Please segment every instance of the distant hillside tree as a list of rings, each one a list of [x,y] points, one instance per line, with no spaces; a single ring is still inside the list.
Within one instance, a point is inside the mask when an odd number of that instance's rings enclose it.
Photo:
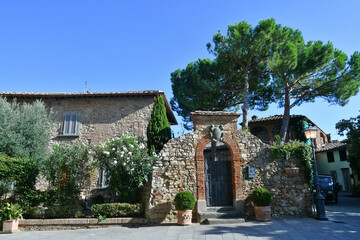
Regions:
[[[348,159],[351,168],[356,171],[360,171],[360,115],[359,115],[355,118],[351,118],[348,120],[343,119],[336,124],[336,129],[337,127],[338,133],[342,136],[346,134],[346,135],[348,139],[347,148],[349,154]]]
[[[150,151],[155,151],[157,154],[162,149],[164,144],[171,138],[171,132],[170,125],[167,118],[165,104],[163,96],[160,95],[154,98],[154,105],[153,110],[151,116],[149,120],[149,124],[147,129],[148,147]]]
[[[32,103],[24,103],[20,104],[15,101],[9,102],[4,98],[0,98],[0,152],[1,152],[11,157],[29,157],[35,159],[39,162],[44,160],[47,152],[50,139],[50,135],[52,126],[52,113],[46,109],[44,103],[38,100]]]

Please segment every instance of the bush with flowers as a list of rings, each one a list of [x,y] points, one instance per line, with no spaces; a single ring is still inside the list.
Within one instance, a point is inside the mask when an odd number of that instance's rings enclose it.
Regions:
[[[153,169],[153,165],[158,157],[154,154],[149,154],[146,146],[139,138],[124,136],[105,141],[95,148],[95,157],[102,169],[105,169],[106,182],[111,190],[115,191],[119,201],[124,202],[132,202],[131,198],[144,183],[147,182],[150,175]]]

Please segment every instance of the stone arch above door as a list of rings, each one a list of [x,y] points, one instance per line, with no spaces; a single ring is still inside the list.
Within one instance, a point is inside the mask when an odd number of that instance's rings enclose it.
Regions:
[[[224,140],[220,142],[225,144],[229,148],[231,155],[232,176],[233,180],[232,182],[233,186],[233,199],[236,200],[241,193],[241,164],[243,163],[243,159],[241,157],[241,153],[237,142],[228,136],[225,136]],[[205,147],[211,140],[209,136],[204,136],[198,143],[196,147],[195,156],[196,168],[197,188],[197,200],[205,200],[205,178],[204,151]]]

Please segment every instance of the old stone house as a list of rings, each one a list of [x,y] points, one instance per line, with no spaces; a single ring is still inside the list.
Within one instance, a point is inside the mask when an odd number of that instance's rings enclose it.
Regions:
[[[43,101],[47,107],[53,111],[55,124],[52,133],[50,145],[55,144],[61,145],[82,143],[88,145],[96,145],[106,139],[110,139],[123,134],[139,137],[147,141],[147,127],[154,103],[154,97],[160,95],[164,96],[166,111],[168,120],[171,125],[177,125],[175,117],[165,96],[164,92],[160,91],[134,91],[130,92],[103,92],[99,93],[95,92],[81,93],[41,93],[19,92],[1,92],[0,96],[6,97],[8,100],[17,99],[18,102],[30,102],[38,99]],[[94,176],[91,187],[88,191],[105,187],[101,172],[99,175]],[[47,184],[45,183],[40,183],[40,188]]]
[[[311,207],[309,186],[305,181],[303,169],[300,169],[300,173],[295,177],[287,176],[284,169],[288,163],[281,159],[273,159],[270,154],[269,145],[265,144],[257,137],[246,131],[238,130],[237,123],[240,114],[231,112],[219,112],[197,111],[190,114],[194,125],[194,131],[169,141],[160,153],[160,160],[156,163],[152,179],[151,192],[147,214],[150,222],[176,222],[176,213],[173,202],[177,192],[184,190],[192,192],[195,196],[196,202],[195,217],[194,221],[201,222],[226,217],[235,221],[246,216],[252,216],[253,212],[252,200],[252,191],[258,187],[264,187],[269,190],[274,198],[272,205],[273,216],[286,215],[309,215]],[[296,165],[300,166],[300,161],[294,158]]]
[[[252,116],[252,119],[248,122],[249,128],[251,133],[258,137],[265,143],[271,143],[274,136],[280,134],[281,125],[282,123],[283,115],[274,115],[269,117],[259,118],[256,116]],[[315,146],[320,146],[326,143],[331,142],[331,138],[330,135],[325,133],[321,128],[308,118],[303,115],[290,115],[290,119],[287,134],[287,141],[290,140],[299,139],[299,133],[297,128],[299,123],[303,121],[308,125],[312,126],[318,129],[317,136],[315,142]]]
[[[292,139],[298,139],[297,127],[299,122],[304,121],[306,125],[314,126],[317,130],[317,137],[315,140],[315,147],[318,170],[319,174],[331,175],[335,181],[341,185],[343,191],[351,191],[351,185],[358,182],[358,175],[351,169],[347,160],[347,146],[346,142],[332,141],[330,134],[326,134],[321,128],[304,115],[291,115],[287,137],[287,140]],[[271,143],[271,139],[277,134],[279,134],[282,121],[282,115],[268,116],[270,117],[258,118],[257,116],[253,116],[251,121],[249,121],[249,126],[251,133],[260,138],[264,143]]]

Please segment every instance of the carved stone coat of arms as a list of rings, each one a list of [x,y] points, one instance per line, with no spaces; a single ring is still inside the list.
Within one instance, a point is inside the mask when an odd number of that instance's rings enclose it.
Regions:
[[[210,136],[213,142],[214,141],[218,141],[223,140],[224,136],[224,130],[222,125],[216,125],[212,124],[211,127],[210,132]]]

